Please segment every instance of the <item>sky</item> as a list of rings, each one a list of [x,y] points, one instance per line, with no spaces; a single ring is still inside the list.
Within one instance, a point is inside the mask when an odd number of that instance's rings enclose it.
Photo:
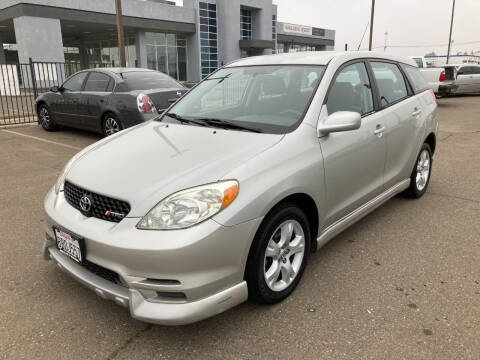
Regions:
[[[387,52],[408,56],[421,55],[434,51],[438,55],[446,55],[449,33],[452,4],[452,0],[376,0],[373,40],[373,46],[378,51],[384,51],[385,32],[388,32],[387,41]],[[278,21],[289,22],[336,30],[336,50],[343,50],[346,42],[350,51],[357,48],[359,44],[366,26],[370,19],[371,0],[272,0],[278,7]],[[453,41],[452,53],[463,52],[480,51],[480,0],[456,0],[454,24],[452,37]],[[369,30],[367,30],[361,48],[368,49]]]
[[[385,42],[385,32],[387,32],[387,51],[398,55],[413,56],[424,55],[433,51],[438,55],[446,55],[448,42],[452,7],[452,0],[376,0],[373,39],[373,46],[376,51],[383,51]],[[336,30],[336,51],[343,51],[347,42],[349,50],[358,48],[363,33],[370,19],[371,0],[273,0],[273,3],[278,5],[278,20],[280,21]],[[480,51],[480,0],[456,0],[453,34],[452,54],[475,51]],[[367,30],[360,49],[368,49],[369,30]],[[177,4],[181,4],[184,0],[176,0]]]

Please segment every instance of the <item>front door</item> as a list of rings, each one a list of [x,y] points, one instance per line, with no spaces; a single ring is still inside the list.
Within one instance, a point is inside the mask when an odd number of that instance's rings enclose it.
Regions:
[[[382,192],[384,183],[383,179],[386,151],[386,142],[383,133],[385,129],[385,124],[381,115],[374,112],[374,106],[371,82],[364,62],[348,63],[337,75],[329,91],[326,103],[328,115],[338,111],[351,111],[360,113],[362,117],[362,123],[360,129],[351,131],[332,133],[319,139],[324,161],[326,188],[326,226],[332,224]]]
[[[80,72],[69,78],[62,86],[60,90],[60,96],[58,96],[56,100],[54,117],[58,122],[60,124],[77,127],[81,125],[81,119],[78,113],[78,103],[82,88],[83,88],[83,84],[88,73],[86,72]]]
[[[458,85],[457,93],[468,93],[475,92],[475,67],[471,66],[464,66],[459,69],[457,76],[456,84]]]

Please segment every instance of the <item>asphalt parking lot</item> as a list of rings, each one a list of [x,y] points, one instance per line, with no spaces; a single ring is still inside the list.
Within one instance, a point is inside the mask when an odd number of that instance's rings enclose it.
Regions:
[[[412,200],[396,197],[342,234],[310,257],[306,272],[298,288],[287,300],[272,307],[247,303],[215,317],[193,325],[173,328],[149,325],[131,319],[127,310],[98,297],[40,256],[44,235],[42,201],[64,165],[78,150],[99,139],[97,135],[71,130],[47,133],[37,126],[0,129],[0,247],[1,251],[0,294],[0,359],[111,359],[190,358],[213,359],[256,358],[350,359],[354,358],[389,359],[399,358],[422,359],[479,359],[480,348],[480,96],[439,99],[440,130],[429,191],[421,200]]]

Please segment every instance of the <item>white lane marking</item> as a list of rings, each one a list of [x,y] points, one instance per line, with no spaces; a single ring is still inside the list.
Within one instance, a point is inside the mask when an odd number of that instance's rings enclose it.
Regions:
[[[14,131],[2,129],[0,129],[0,131],[25,137],[52,144],[76,150],[82,150],[82,148],[66,144],[53,141],[37,137],[20,133]]]

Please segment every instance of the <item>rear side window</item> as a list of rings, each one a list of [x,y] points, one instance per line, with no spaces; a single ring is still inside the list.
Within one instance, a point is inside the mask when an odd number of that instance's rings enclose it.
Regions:
[[[371,62],[373,72],[378,88],[382,107],[386,106],[407,97],[408,95],[407,87],[403,76],[400,70],[396,64],[380,62]]]
[[[363,115],[373,111],[373,99],[371,87],[367,72],[364,63],[358,63],[349,65],[342,69],[335,79],[332,85],[328,96],[327,105],[328,113],[331,114],[338,111],[348,111],[357,112]]]
[[[151,90],[152,89],[176,89],[184,87],[175,80],[164,74],[159,72],[153,71],[146,71],[142,72],[126,72],[121,75],[126,81],[118,87],[117,91]]]
[[[426,81],[420,71],[416,68],[408,65],[402,64],[402,67],[406,73],[409,80],[414,89],[415,93],[418,93],[428,89],[428,85]]]
[[[98,72],[91,72],[89,77],[88,78],[85,86],[84,91],[99,92],[103,92],[107,91],[107,88],[111,79],[108,75]]]

